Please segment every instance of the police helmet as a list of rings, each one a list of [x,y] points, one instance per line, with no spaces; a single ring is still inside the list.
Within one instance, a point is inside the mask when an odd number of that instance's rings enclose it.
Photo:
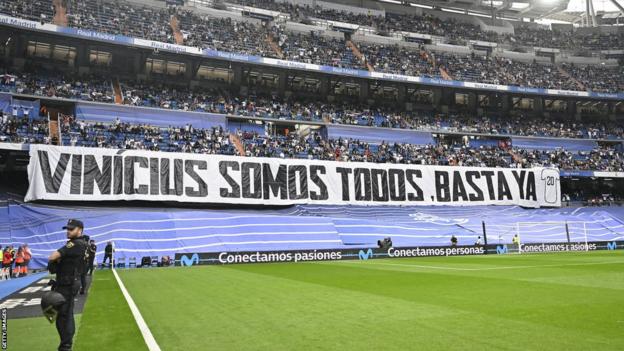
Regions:
[[[58,312],[58,308],[66,302],[66,301],[63,295],[57,292],[53,291],[48,291],[42,296],[41,301],[41,307],[45,318],[51,323],[55,322]]]

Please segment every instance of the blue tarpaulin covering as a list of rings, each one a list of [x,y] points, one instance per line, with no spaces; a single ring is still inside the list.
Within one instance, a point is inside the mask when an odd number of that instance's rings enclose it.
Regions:
[[[11,113],[11,107],[10,109],[11,104],[11,100],[12,98],[11,94],[4,93],[0,93],[0,112],[7,113]]]
[[[131,106],[108,104],[78,103],[76,107],[76,114],[78,119],[90,121],[98,121],[106,123],[110,123],[118,116],[122,122],[138,124],[146,124],[166,127],[171,125],[180,126],[187,124],[191,124],[196,128],[208,128],[221,126],[225,129],[226,123],[225,115],[182,111],[153,108],[143,108]]]
[[[419,145],[424,145],[433,144],[433,138],[430,132],[384,128],[374,128],[340,125],[331,125],[327,126],[329,138],[349,138],[376,144],[380,144],[384,141],[388,143],[407,143]]]
[[[118,258],[171,255],[179,253],[237,251],[253,251],[374,247],[377,241],[390,235],[396,247],[448,245],[452,234],[464,245],[473,245],[482,233],[482,220],[486,225],[489,244],[508,243],[519,230],[522,242],[567,242],[566,223],[571,241],[607,241],[624,239],[623,211],[591,208],[525,209],[515,206],[484,206],[462,207],[420,206],[395,207],[391,206],[323,206],[303,205],[280,209],[196,209],[107,207],[91,208],[76,206],[47,206],[8,200],[0,210],[0,245],[28,243],[33,253],[32,269],[44,267],[48,255],[66,243],[65,231],[61,229],[68,218],[79,218],[85,223],[85,233],[98,243],[97,261],[101,261],[106,241],[114,241]]]
[[[20,117],[27,115],[32,119],[35,118],[35,119],[39,118],[40,100],[28,100],[13,98],[11,102],[10,111],[11,114]]]
[[[551,138],[553,139],[545,138],[523,137],[512,137],[512,143],[513,147],[531,150],[548,150],[565,149],[569,151],[590,151],[598,147],[597,143],[593,140],[583,139],[577,139]]]

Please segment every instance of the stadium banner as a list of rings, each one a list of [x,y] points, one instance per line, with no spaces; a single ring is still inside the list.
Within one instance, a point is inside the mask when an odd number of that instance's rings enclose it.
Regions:
[[[205,203],[270,205],[313,204],[342,205],[518,205],[527,207],[560,206],[559,170],[552,168],[513,169],[474,167],[464,167],[324,161],[316,160],[264,158],[198,154],[41,145],[32,145],[30,149],[30,161],[28,166],[29,188],[24,200],[61,200],[84,201],[119,200],[171,201]]]
[[[230,251],[186,253],[175,253],[175,266],[212,265],[220,265],[254,263],[292,263],[316,261],[364,260],[386,258],[444,257],[453,256],[467,256],[491,254],[518,254],[518,250],[510,244],[502,245],[479,245],[445,246],[398,247],[382,248],[332,249],[310,250],[258,251]],[[619,250],[624,249],[624,241],[600,241],[602,242],[539,243],[521,244],[522,254],[536,253],[577,252],[605,250]]]
[[[509,244],[487,245],[486,250],[488,254],[501,254],[520,253],[524,254],[533,253],[545,253],[568,252],[596,251],[601,250],[619,250],[624,249],[624,241],[599,241],[577,242],[573,241],[571,242],[541,243],[520,243],[519,245]]]
[[[315,261],[365,260],[380,258],[432,257],[437,256],[456,256],[479,255],[485,254],[486,250],[484,246],[431,246],[398,248],[392,247],[387,249],[375,248],[341,249],[301,250],[268,251],[220,252],[186,253],[175,253],[175,266],[183,266],[221,264],[260,263],[284,263],[289,262],[293,263]]]

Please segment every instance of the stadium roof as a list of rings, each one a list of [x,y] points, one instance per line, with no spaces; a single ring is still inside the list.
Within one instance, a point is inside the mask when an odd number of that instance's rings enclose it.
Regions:
[[[492,10],[496,11],[498,17],[513,19],[531,18],[536,19],[547,19],[557,21],[573,23],[578,21],[584,16],[586,0],[441,0],[380,0],[378,1],[390,3],[402,3],[409,4],[415,7],[434,8],[444,11],[465,13],[485,17],[491,17]],[[595,10],[597,14],[603,14],[603,18],[615,18],[622,15],[616,6],[609,0],[593,0]]]
[[[453,12],[453,10],[463,13],[467,12],[474,15],[491,16],[493,9],[500,16],[510,18],[543,18],[551,14],[558,13],[567,9],[568,5],[571,0],[445,0],[441,1],[437,0],[408,0],[403,3],[408,3],[416,7],[435,7],[445,11]],[[395,2],[395,0],[380,0],[383,2]]]

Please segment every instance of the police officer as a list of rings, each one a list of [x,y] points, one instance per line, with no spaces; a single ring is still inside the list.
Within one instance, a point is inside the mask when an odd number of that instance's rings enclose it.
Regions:
[[[56,322],[56,327],[60,337],[59,351],[72,350],[73,338],[75,331],[75,327],[73,311],[74,307],[74,298],[80,288],[80,283],[79,279],[85,267],[85,260],[87,248],[87,244],[82,237],[84,227],[81,221],[71,218],[63,228],[67,230],[67,243],[49,256],[48,268],[52,274],[56,273],[56,280],[53,286],[53,290],[61,294],[65,299],[65,303],[59,306]]]
[[[94,240],[90,240],[89,242],[88,249],[88,253],[89,255],[87,269],[90,276],[93,274],[94,268],[94,263],[95,257],[97,250],[97,245],[96,245]]]
[[[112,242],[109,241],[105,247],[105,251],[104,258],[102,264],[102,269],[108,260],[111,267],[112,268],[114,264],[113,259],[113,247]]]
[[[86,282],[86,277],[88,269],[88,263],[90,258],[89,241],[90,239],[88,235],[82,234],[81,238],[85,241],[87,248],[85,255],[85,265],[81,273],[80,278],[81,285],[80,292],[81,295],[84,295],[87,283]]]

